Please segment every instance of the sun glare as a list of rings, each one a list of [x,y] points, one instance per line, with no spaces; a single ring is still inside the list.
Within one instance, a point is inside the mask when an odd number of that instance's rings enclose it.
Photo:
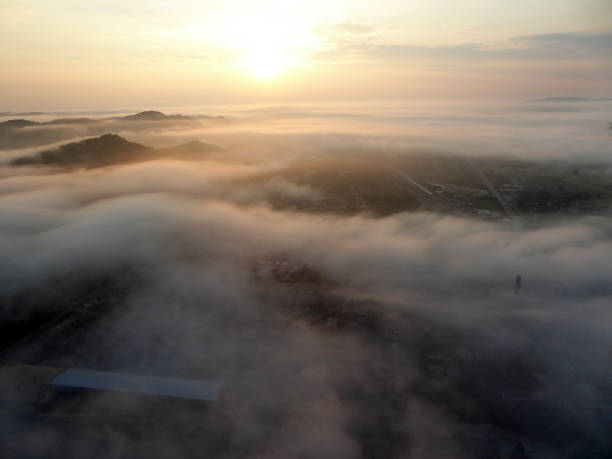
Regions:
[[[271,78],[286,70],[291,60],[287,55],[279,51],[271,50],[255,50],[246,60],[246,66],[254,76],[265,79]]]
[[[235,50],[240,57],[239,61],[243,69],[253,76],[262,79],[270,79],[277,76],[287,70],[300,60],[299,56],[303,55],[310,45],[312,25],[300,17],[296,17],[292,11],[268,11],[270,12],[256,14],[228,19],[227,24],[224,28],[229,40],[229,46]]]

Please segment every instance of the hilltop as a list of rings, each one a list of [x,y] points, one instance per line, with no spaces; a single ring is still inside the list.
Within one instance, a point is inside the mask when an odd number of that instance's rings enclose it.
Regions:
[[[172,120],[181,121],[191,120],[193,118],[183,115],[179,114],[171,115],[167,115],[161,112],[157,111],[144,111],[136,114],[120,117],[116,117],[113,119],[120,119],[130,121],[168,121]]]
[[[141,160],[154,154],[155,149],[136,143],[130,142],[120,136],[112,134],[106,134],[99,137],[84,140],[84,141],[66,144],[57,149],[44,151],[33,156],[25,156],[16,159],[10,163],[14,166],[39,165],[80,166],[88,168],[100,167],[113,164],[133,162]]]
[[[63,145],[56,149],[48,150],[32,155],[20,157],[12,161],[12,166],[48,165],[70,167],[96,168],[116,164],[124,164],[154,159],[171,158],[186,160],[196,160],[201,159],[208,154],[226,151],[218,146],[197,141],[193,141],[169,148],[157,149],[129,141],[118,135],[108,133],[101,136]]]

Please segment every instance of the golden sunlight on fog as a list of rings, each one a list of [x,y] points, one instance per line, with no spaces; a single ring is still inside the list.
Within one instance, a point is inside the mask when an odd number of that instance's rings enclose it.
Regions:
[[[612,459],[612,149],[612,0],[0,0],[0,458],[75,459],[161,458],[378,459],[466,458]]]

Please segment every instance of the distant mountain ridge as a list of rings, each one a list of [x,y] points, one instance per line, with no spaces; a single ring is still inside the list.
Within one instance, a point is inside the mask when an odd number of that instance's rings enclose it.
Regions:
[[[23,119],[16,119],[0,122],[0,129],[6,129],[19,128],[29,126],[39,126],[69,124],[90,124],[103,123],[106,121],[118,120],[123,121],[142,121],[146,122],[167,121],[188,121],[196,119],[188,116],[179,114],[167,115],[158,111],[146,111],[130,115],[99,119],[85,118],[60,118],[48,121],[34,121]]]
[[[527,100],[527,102],[593,102],[612,101],[612,98],[605,97],[603,98],[592,98],[570,97],[547,97],[543,98]]]
[[[33,121],[24,119],[13,119],[0,123],[0,129],[20,128],[29,126],[33,126],[40,125],[40,123],[38,122]]]
[[[179,114],[171,115],[167,115],[161,112],[157,111],[144,111],[133,115],[129,115],[121,117],[115,117],[112,119],[121,119],[131,121],[154,121],[177,120],[190,120],[193,118],[183,115]]]
[[[150,156],[155,150],[137,143],[130,142],[120,136],[112,134],[106,134],[102,136],[64,145],[54,150],[47,150],[32,156],[26,156],[15,159],[10,164],[14,166],[37,165],[52,165],[75,166],[82,165],[90,168],[125,162],[132,162]]]
[[[197,141],[188,142],[171,148],[157,149],[129,141],[118,135],[109,134],[63,145],[56,149],[48,150],[32,155],[24,156],[11,161],[11,166],[26,166],[41,165],[62,166],[72,168],[95,168],[118,164],[124,164],[138,162],[153,159],[172,158],[176,159],[193,160],[201,159],[205,154],[226,151],[218,146]]]

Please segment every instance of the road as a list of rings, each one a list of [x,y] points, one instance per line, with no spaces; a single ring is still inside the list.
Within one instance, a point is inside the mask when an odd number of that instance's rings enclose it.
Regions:
[[[517,213],[512,209],[510,205],[507,201],[498,191],[493,185],[488,178],[482,171],[479,166],[472,162],[471,164],[478,175],[491,194],[491,195],[495,197],[500,204],[507,216],[510,218],[516,217]]]

